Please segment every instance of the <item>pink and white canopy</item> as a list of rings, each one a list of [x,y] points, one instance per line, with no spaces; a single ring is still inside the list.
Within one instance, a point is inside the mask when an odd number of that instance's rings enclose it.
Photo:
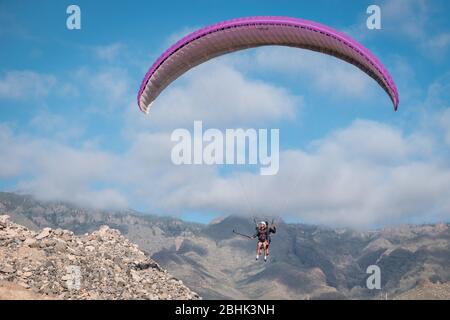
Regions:
[[[367,49],[350,37],[325,25],[306,20],[287,17],[265,16],[240,18],[222,22],[200,29],[186,36],[167,49],[154,63],[146,74],[139,91],[138,98],[138,105],[143,112],[148,113],[150,105],[165,88],[172,82],[190,69],[206,61],[218,56],[235,51],[267,45],[275,45],[295,47],[312,50],[334,56],[356,66],[378,82],[390,97],[396,111],[399,103],[398,91],[392,78],[389,73],[379,60]]]

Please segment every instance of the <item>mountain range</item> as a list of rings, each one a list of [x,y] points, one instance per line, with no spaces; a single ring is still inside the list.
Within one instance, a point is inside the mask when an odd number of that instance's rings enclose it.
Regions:
[[[0,214],[8,214],[14,222],[22,224],[32,230],[38,230],[46,227],[68,229],[79,235],[97,230],[103,224],[119,230],[125,237],[139,245],[140,249],[205,299],[425,299],[450,299],[450,231],[448,223],[421,225],[406,225],[374,230],[359,230],[289,223],[276,219],[277,232],[271,239],[269,262],[255,261],[256,241],[234,234],[232,230],[251,235],[255,232],[252,219],[236,215],[219,218],[207,224],[191,223],[175,218],[140,213],[132,210],[114,211],[89,209],[66,203],[36,200],[32,196],[2,192],[0,196]],[[365,283],[370,275],[366,272],[369,265],[379,266],[381,273],[381,289],[368,289]]]

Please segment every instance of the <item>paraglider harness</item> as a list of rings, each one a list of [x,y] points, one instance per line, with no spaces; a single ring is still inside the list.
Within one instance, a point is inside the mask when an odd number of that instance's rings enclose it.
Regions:
[[[251,239],[258,238],[258,241],[263,243],[267,240],[270,245],[271,239],[270,233],[276,234],[276,227],[274,224],[274,220],[272,220],[272,222],[269,227],[269,225],[268,221],[262,221],[265,223],[266,227],[264,232],[261,231],[259,227],[260,224],[256,222],[256,219],[254,218],[256,233],[252,236],[247,235],[236,231],[237,230],[233,229],[233,233]]]
[[[256,227],[256,232],[253,236],[253,238],[258,238],[258,242],[263,243],[267,241],[267,243],[269,246],[271,242],[271,238],[270,234],[273,233],[275,234],[276,232],[276,227],[272,225],[270,227],[267,221],[265,221],[265,228],[263,231],[258,224]]]
[[[256,260],[258,260],[262,249],[264,250],[264,261],[267,262],[267,257],[269,253],[269,246],[271,242],[271,238],[270,233],[276,233],[276,228],[272,221],[271,225],[269,225],[268,221],[262,221],[259,223],[256,222],[256,219],[254,219],[256,226],[256,233],[252,236],[246,235],[233,230],[233,233],[240,235],[249,239],[253,239],[258,238]]]

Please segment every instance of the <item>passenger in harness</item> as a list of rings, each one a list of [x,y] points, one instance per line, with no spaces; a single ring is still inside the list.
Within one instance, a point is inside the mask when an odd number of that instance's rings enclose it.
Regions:
[[[257,251],[256,260],[258,260],[261,253],[261,250],[263,247],[264,251],[264,259],[265,263],[267,261],[267,257],[269,254],[269,247],[271,240],[270,234],[272,233],[276,233],[276,228],[275,226],[269,227],[267,221],[261,221],[257,226],[256,228],[256,232],[253,238],[258,238]]]

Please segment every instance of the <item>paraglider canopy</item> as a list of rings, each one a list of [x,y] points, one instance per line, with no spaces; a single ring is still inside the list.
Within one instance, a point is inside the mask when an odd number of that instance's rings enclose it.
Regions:
[[[150,105],[165,88],[177,78],[190,69],[217,56],[244,49],[267,45],[275,45],[295,47],[315,51],[334,56],[356,66],[378,82],[390,97],[396,111],[399,103],[398,91],[392,78],[380,61],[367,49],[355,40],[344,34],[327,26],[311,21],[288,17],[260,16],[254,17],[240,18],[222,22],[200,29],[186,36],[167,49],[151,66],[142,82],[138,95],[138,105],[143,112],[148,113]]]

